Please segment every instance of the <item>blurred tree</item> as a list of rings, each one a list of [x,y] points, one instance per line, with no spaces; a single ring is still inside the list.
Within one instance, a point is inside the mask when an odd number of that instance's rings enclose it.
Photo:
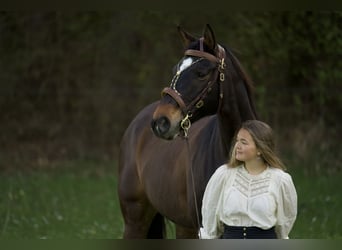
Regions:
[[[302,139],[312,143],[303,135],[308,128],[329,128],[329,132],[319,132],[319,140],[328,135],[331,139],[338,134],[341,110],[341,65],[342,45],[341,32],[342,12],[234,12],[228,13],[220,11],[190,12],[138,11],[114,11],[110,12],[78,12],[74,13],[52,12],[0,12],[0,87],[0,131],[0,161],[4,167],[25,161],[33,164],[77,157],[116,158],[119,144],[123,132],[138,111],[151,102],[158,99],[160,90],[170,82],[172,66],[183,56],[183,48],[177,33],[176,25],[181,25],[190,32],[200,37],[204,23],[210,23],[214,29],[218,42],[232,48],[255,83],[257,108],[261,118],[267,121],[286,136],[298,134],[290,132],[299,129]],[[332,141],[325,151],[339,144]],[[292,147],[290,140],[286,146]]]

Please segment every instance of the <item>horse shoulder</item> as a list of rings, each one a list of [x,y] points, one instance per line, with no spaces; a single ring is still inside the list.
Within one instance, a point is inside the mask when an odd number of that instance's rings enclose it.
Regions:
[[[122,196],[127,195],[133,195],[141,192],[142,187],[139,175],[139,170],[137,166],[137,157],[143,142],[150,133],[152,138],[152,133],[150,130],[148,121],[151,121],[152,113],[158,103],[159,102],[154,102],[143,109],[139,112],[129,125],[126,130],[123,136],[120,144],[119,161],[119,175],[118,179],[119,183],[119,190]]]

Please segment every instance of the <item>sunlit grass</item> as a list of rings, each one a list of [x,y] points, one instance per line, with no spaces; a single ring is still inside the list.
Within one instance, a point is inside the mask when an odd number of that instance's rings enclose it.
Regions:
[[[123,229],[123,221],[119,207],[116,187],[117,183],[115,164],[90,162],[73,162],[59,166],[52,170],[39,170],[24,172],[14,172],[0,175],[0,236],[3,240],[7,238],[48,239],[117,239],[122,237]],[[312,239],[316,238],[327,239],[342,238],[342,201],[340,193],[342,185],[341,174],[329,175],[306,175],[301,172],[292,174],[298,193],[298,217],[290,237],[297,239]],[[174,227],[171,222],[167,222],[168,238],[174,238],[175,234]]]
[[[1,238],[37,238],[41,239],[58,238],[119,238],[122,234],[122,221],[119,210],[116,191],[116,181],[115,170],[113,166],[113,172],[102,175],[96,174],[95,171],[84,170],[64,169],[60,173],[56,171],[49,172],[43,171],[27,173],[18,173],[2,176],[0,178],[0,188],[1,192],[0,201],[0,232]],[[95,164],[87,167],[95,168],[99,166]]]

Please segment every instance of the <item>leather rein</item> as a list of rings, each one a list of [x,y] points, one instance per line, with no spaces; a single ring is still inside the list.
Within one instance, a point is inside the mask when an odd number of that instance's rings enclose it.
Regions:
[[[226,65],[224,61],[225,59],[225,50],[218,44],[218,51],[216,56],[206,52],[203,49],[203,38],[200,38],[200,50],[195,50],[189,49],[185,51],[185,56],[192,56],[200,58],[193,63],[193,64],[203,59],[206,59],[217,64],[218,66],[217,71],[216,71],[212,80],[209,80],[207,85],[199,94],[196,98],[187,105],[185,103],[180,92],[177,91],[176,86],[177,81],[182,71],[178,71],[173,78],[170,87],[165,87],[162,91],[162,96],[169,95],[176,101],[182,111],[184,117],[180,124],[180,125],[184,132],[184,137],[187,138],[189,129],[191,125],[190,119],[195,111],[197,109],[201,108],[204,104],[204,100],[214,84],[219,80],[222,83],[225,79],[224,70]],[[218,111],[221,107],[223,96],[222,84],[218,84],[220,85],[219,104]]]

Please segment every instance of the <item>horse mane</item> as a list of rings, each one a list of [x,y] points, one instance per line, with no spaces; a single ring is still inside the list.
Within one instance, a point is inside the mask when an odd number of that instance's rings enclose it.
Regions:
[[[245,85],[249,100],[251,100],[251,104],[254,114],[256,114],[256,111],[253,99],[254,89],[254,83],[246,72],[242,65],[240,63],[236,56],[234,55],[233,50],[225,46],[221,46],[225,49],[226,53],[227,51],[226,55],[230,60],[235,70],[238,75],[243,81]],[[234,74],[234,73],[231,67],[228,67],[228,69],[226,69],[231,71],[229,72]]]

